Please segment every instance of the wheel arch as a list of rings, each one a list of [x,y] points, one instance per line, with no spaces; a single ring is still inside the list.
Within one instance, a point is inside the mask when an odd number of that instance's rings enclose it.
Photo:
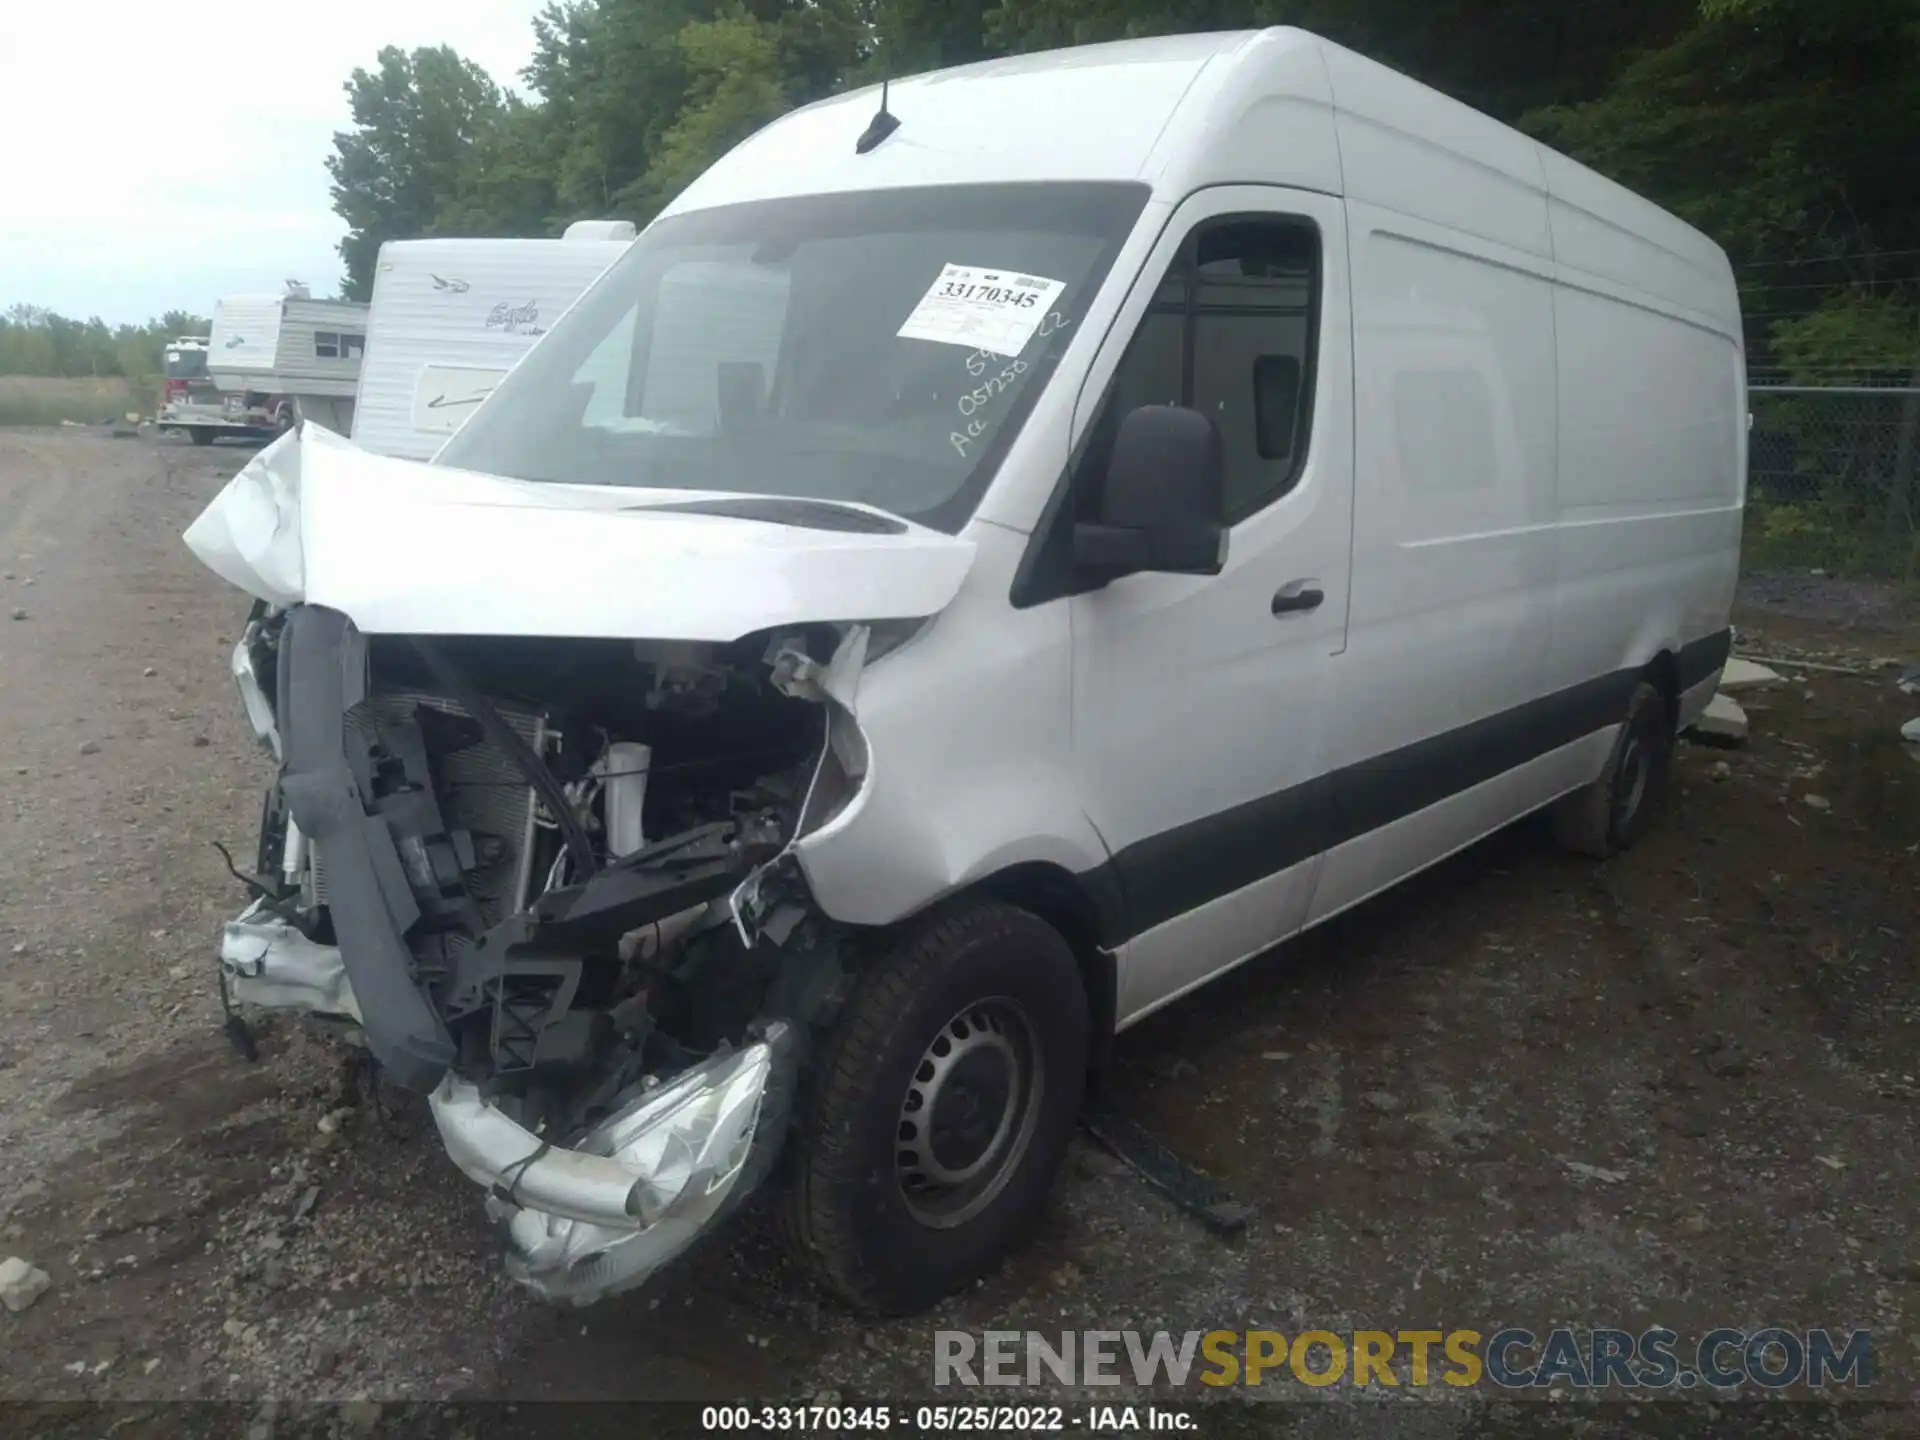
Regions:
[[[1670,723],[1677,728],[1680,711],[1681,692],[1678,659],[1671,648],[1661,648],[1642,670],[1643,677],[1659,691],[1663,699]]]
[[[1037,861],[1012,864],[973,883],[967,889],[1028,911],[1059,932],[1072,951],[1088,1000],[1090,1027],[1090,1068],[1103,1069],[1110,1055],[1117,1017],[1118,965],[1113,952],[1120,942],[1123,913],[1117,885],[1108,883],[1103,872],[1080,876],[1054,863]]]

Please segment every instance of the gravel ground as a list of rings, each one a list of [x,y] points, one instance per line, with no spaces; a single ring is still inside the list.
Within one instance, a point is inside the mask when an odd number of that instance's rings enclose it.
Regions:
[[[0,431],[0,629],[0,1253],[26,1256],[52,1275],[52,1289],[24,1314],[0,1316],[0,1395],[19,1401],[228,1401],[258,1435],[280,1404],[361,1401],[328,1423],[377,1425],[379,1403],[576,1399],[873,1398],[927,1393],[934,1329],[1497,1328],[1501,1325],[1836,1326],[1873,1331],[1877,1398],[1920,1399],[1920,1246],[1911,1227],[1920,1186],[1919,768],[1896,734],[1920,703],[1897,692],[1888,660],[1920,665],[1920,622],[1890,591],[1773,576],[1740,613],[1742,650],[1864,671],[1803,670],[1747,703],[1755,739],[1741,751],[1682,747],[1672,811],[1634,854],[1602,867],[1559,858],[1522,824],[1123,1036],[1108,1087],[1114,1102],[1260,1210],[1248,1234],[1229,1244],[1190,1222],[1102,1150],[1078,1142],[1037,1241],[982,1286],[913,1321],[861,1325],[788,1268],[759,1209],[641,1293],[585,1312],[556,1313],[506,1287],[477,1191],[446,1162],[418,1112],[371,1093],[327,1042],[285,1022],[262,1032],[262,1064],[247,1065],[221,1035],[210,944],[240,896],[213,844],[249,855],[266,763],[245,734],[224,666],[246,602],[197,567],[177,536],[248,452],[75,432]],[[1410,1405],[1338,1388],[1263,1415],[1292,1434],[1501,1435],[1506,1410],[1479,1392]],[[1604,1413],[1638,1431],[1660,1414],[1711,1427],[1702,1403]],[[1736,1432],[1759,1433],[1763,1406],[1741,1406]],[[1857,1433],[1913,1433],[1883,1414]],[[467,1434],[487,1427],[457,1408],[443,1418]],[[1813,1433],[1815,1414],[1803,1405],[1786,1433]]]

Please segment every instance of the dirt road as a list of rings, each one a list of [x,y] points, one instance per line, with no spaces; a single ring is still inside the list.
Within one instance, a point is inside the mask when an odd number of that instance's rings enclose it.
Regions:
[[[387,1113],[345,1076],[333,1050],[286,1024],[264,1034],[262,1064],[241,1061],[220,1032],[211,942],[240,897],[213,844],[249,854],[266,763],[247,737],[224,666],[246,603],[196,566],[177,536],[246,453],[79,433],[0,430],[0,617],[0,678],[0,1252],[32,1258],[54,1285],[28,1312],[0,1317],[0,1394],[17,1399],[321,1399],[871,1397],[924,1391],[935,1329],[1497,1328],[1503,1324],[1870,1329],[1879,1397],[1916,1397],[1920,1248],[1913,1229],[1920,1178],[1920,770],[1896,736],[1920,703],[1897,693],[1885,668],[1863,677],[1811,670],[1754,700],[1752,746],[1730,753],[1683,747],[1673,809],[1641,849],[1606,867],[1564,860],[1520,826],[1122,1037],[1114,1100],[1261,1211],[1248,1236],[1229,1245],[1189,1222],[1098,1148],[1078,1143],[1040,1240],[999,1275],[926,1319],[862,1326],[790,1272],[759,1215],[640,1294],[581,1313],[550,1312],[506,1287],[476,1189],[455,1173],[413,1112]],[[1744,647],[1861,666],[1889,656],[1920,664],[1920,624],[1885,598],[1838,608],[1799,585],[1742,614]],[[1439,1406],[1391,1406],[1396,1434],[1487,1434],[1489,1402],[1478,1392]],[[1355,1425],[1380,1433],[1383,1408],[1332,1389]]]

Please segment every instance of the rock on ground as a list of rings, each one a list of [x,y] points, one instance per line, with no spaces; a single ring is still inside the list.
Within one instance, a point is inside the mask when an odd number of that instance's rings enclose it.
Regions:
[[[1781,675],[1769,667],[1735,656],[1726,662],[1717,689],[1720,694],[1731,694],[1779,683],[1782,679]]]
[[[0,1300],[11,1313],[23,1312],[50,1288],[51,1280],[47,1273],[16,1255],[0,1263]]]
[[[1748,739],[1749,724],[1746,712],[1739,704],[1724,694],[1716,694],[1692,727],[1697,734],[1716,740],[1739,743]]]

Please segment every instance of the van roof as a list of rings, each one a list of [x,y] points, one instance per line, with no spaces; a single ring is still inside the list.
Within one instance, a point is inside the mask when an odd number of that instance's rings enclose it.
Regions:
[[[1688,309],[1738,334],[1737,300],[1726,256],[1712,240],[1655,205],[1520,133],[1418,82],[1301,29],[1279,27],[1134,40],[1015,56],[891,81],[886,103],[901,125],[864,156],[854,146],[880,105],[879,85],[818,101],[771,123],[728,153],[669,205],[664,214],[766,198],[896,187],[1027,181],[1133,181],[1150,185],[1161,200],[1175,200],[1207,184],[1277,184],[1333,194],[1459,229]]]
[[[721,159],[667,208],[671,211],[783,194],[1009,180],[1141,180],[1161,132],[1190,87],[1215,58],[1243,50],[1259,32],[1232,32],[1133,40],[1014,56],[891,80],[887,103],[903,126],[868,156],[855,155],[854,142],[879,106],[881,86],[869,86],[816,102],[772,122]],[[1313,42],[1298,31],[1274,31],[1274,42],[1289,49]]]

